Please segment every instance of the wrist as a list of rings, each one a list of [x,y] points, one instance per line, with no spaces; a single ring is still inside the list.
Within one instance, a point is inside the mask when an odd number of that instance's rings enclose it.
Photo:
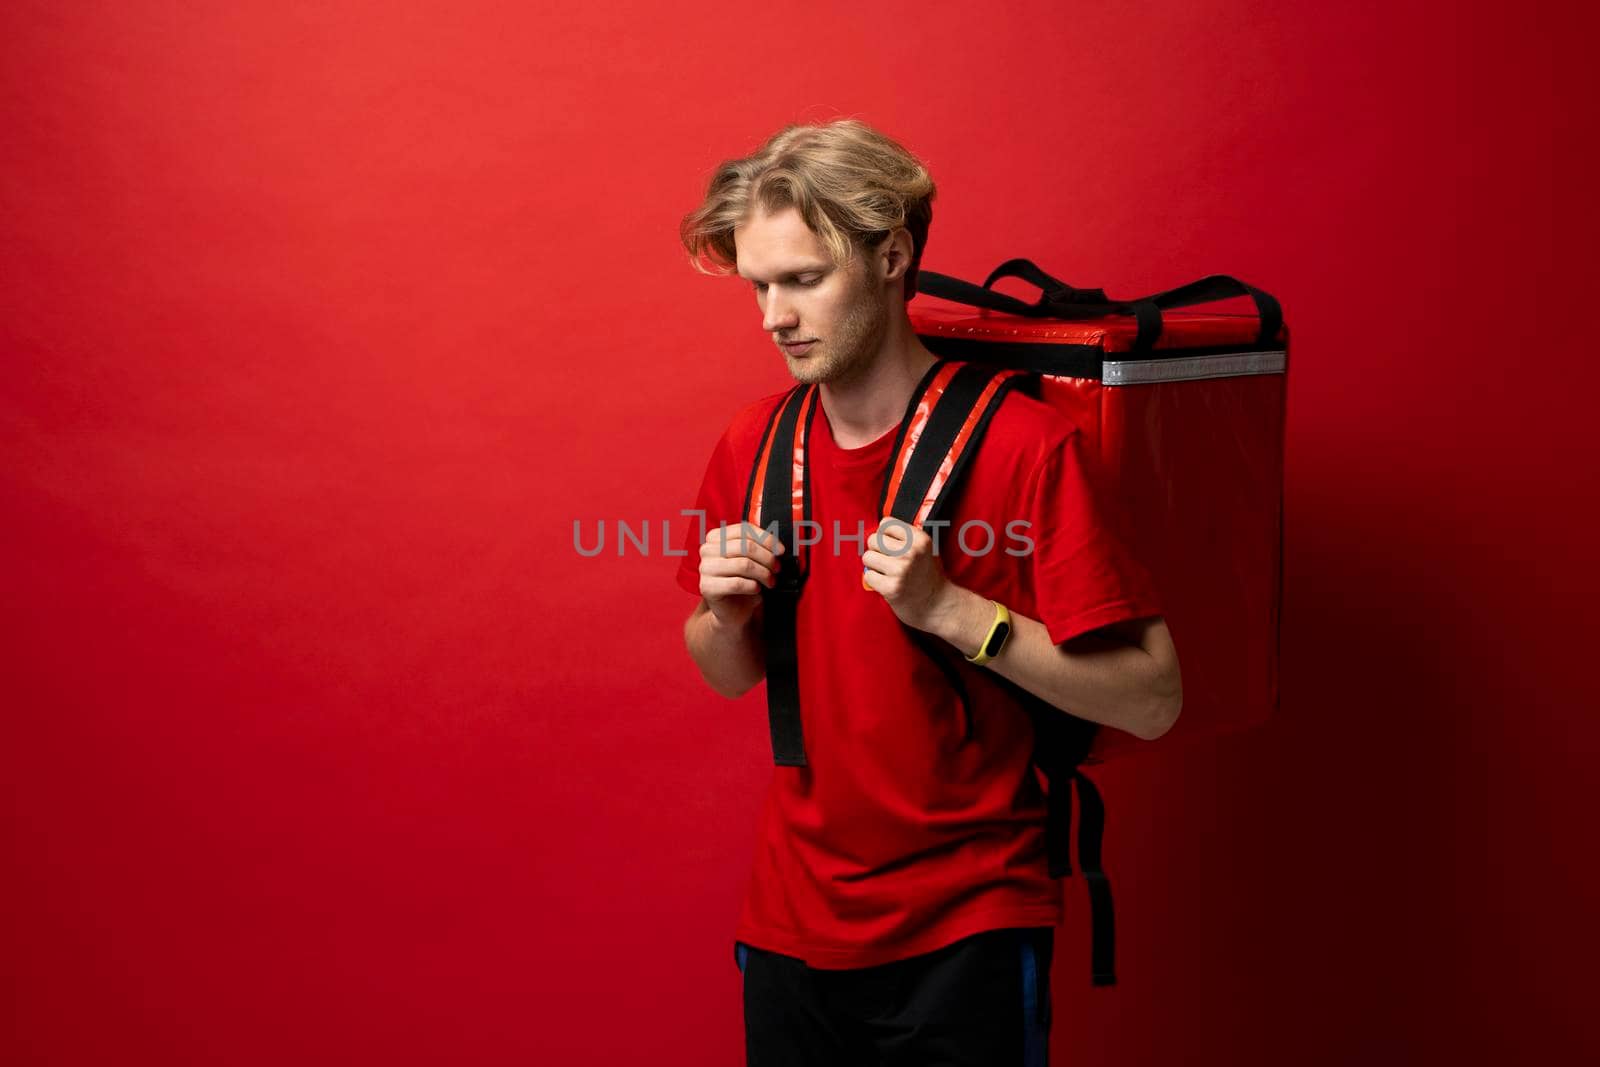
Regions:
[[[993,607],[988,599],[964,587],[949,583],[934,622],[933,633],[955,647],[965,656],[976,651],[988,630],[993,614]]]
[[[748,636],[761,617],[762,605],[759,601],[749,614],[741,620],[735,621],[725,619],[712,609],[705,612],[710,619],[706,624],[711,634],[724,640],[729,640]]]

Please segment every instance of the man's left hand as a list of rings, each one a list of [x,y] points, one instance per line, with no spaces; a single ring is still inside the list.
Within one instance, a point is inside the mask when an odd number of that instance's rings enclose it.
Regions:
[[[864,587],[882,594],[900,621],[920,630],[932,631],[941,613],[946,610],[954,585],[945,575],[938,557],[933,551],[933,538],[924,530],[891,516],[882,518],[876,531],[869,535],[867,548],[862,554]]]

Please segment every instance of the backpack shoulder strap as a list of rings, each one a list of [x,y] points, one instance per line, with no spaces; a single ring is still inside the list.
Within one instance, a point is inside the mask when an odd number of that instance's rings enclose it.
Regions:
[[[1013,368],[999,368],[980,363],[941,359],[928,369],[911,398],[895,443],[880,502],[880,515],[893,516],[917,527],[942,518],[952,503],[954,490],[1003,398],[1028,372]]]
[[[806,446],[817,405],[817,386],[803,384],[793,387],[770,416],[752,468],[743,511],[744,521],[774,532],[787,550],[781,555],[774,588],[762,588],[763,633],[771,742],[776,765],[803,766],[807,765],[800,714],[796,632],[797,600],[808,569],[808,552],[794,535],[802,521],[810,522],[809,466],[806,462]]]
[[[879,516],[892,516],[918,528],[941,520],[953,504],[956,489],[1000,403],[1026,372],[942,358],[927,370],[910,399],[892,450],[879,505]],[[958,695],[963,717],[963,742],[972,740],[973,721],[968,695],[959,670],[944,643],[924,632],[905,626],[907,634],[945,676]]]

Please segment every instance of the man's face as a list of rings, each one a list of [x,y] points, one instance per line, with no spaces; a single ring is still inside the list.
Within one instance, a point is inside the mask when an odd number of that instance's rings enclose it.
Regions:
[[[817,236],[806,226],[798,210],[792,207],[768,215],[758,208],[734,233],[739,275],[751,282],[763,317],[763,329],[773,335],[793,377],[801,383],[844,383],[860,375],[875,359],[883,343],[887,319],[884,287],[873,283],[867,257],[858,253],[847,268],[836,265]],[[786,342],[810,342],[809,346],[789,347]]]

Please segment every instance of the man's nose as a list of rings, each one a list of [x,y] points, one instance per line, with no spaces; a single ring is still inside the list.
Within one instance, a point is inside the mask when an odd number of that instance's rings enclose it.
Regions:
[[[786,299],[773,289],[769,289],[764,311],[763,328],[767,333],[774,333],[783,329],[792,329],[797,323],[797,316]]]

